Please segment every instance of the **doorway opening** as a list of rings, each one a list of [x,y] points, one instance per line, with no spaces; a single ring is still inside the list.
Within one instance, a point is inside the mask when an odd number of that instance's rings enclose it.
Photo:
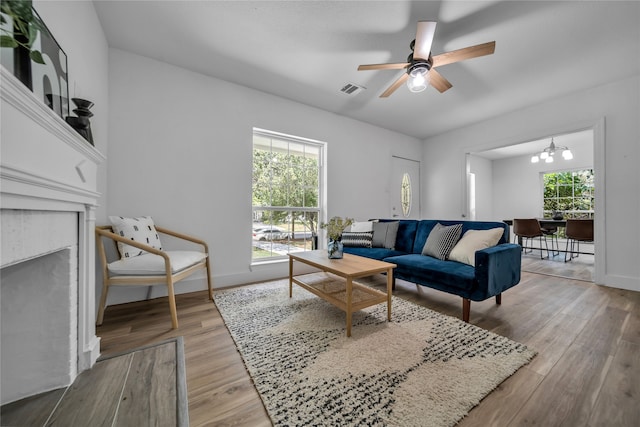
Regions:
[[[524,140],[525,141],[467,151],[465,165],[466,203],[467,217],[479,220],[511,220],[515,218],[544,218],[550,215],[545,210],[545,174],[571,170],[593,170],[592,193],[594,201],[591,207],[595,223],[596,235],[592,251],[595,255],[582,254],[577,258],[565,263],[566,240],[560,239],[561,254],[541,261],[539,251],[534,251],[533,255],[523,253],[522,271],[527,271],[601,283],[598,275],[603,273],[604,255],[598,248],[603,242],[602,235],[604,224],[603,196],[604,188],[604,119],[592,126],[577,130],[569,130]],[[556,145],[569,147],[574,155],[573,159],[567,160],[559,157],[555,162],[545,162],[531,163],[532,156],[549,146],[552,136]],[[575,216],[569,212],[565,212],[568,217]]]

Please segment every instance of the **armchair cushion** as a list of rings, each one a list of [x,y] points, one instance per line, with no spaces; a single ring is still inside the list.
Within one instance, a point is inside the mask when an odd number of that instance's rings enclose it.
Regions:
[[[117,275],[166,275],[164,258],[156,254],[145,253],[145,254],[128,258],[123,258],[107,265],[110,273]],[[207,257],[207,253],[195,251],[166,251],[165,253],[169,256],[171,265],[172,273],[176,273],[202,261]]]
[[[162,251],[162,246],[152,218],[148,216],[129,218],[118,216],[108,216],[114,232],[115,233],[130,240],[145,244]],[[121,258],[130,258],[146,254],[147,252],[133,246],[118,242],[117,245]]]

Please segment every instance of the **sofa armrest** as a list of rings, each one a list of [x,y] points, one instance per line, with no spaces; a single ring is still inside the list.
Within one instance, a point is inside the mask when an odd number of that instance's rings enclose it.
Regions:
[[[485,249],[477,251],[475,255],[475,276],[479,286],[479,290],[478,300],[483,300],[492,296],[498,295],[507,289],[519,283],[521,276],[521,246],[516,244],[506,243]]]

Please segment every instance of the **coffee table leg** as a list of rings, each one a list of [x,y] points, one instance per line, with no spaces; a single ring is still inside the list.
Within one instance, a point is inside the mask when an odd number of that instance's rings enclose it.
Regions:
[[[349,276],[346,281],[347,303],[346,317],[346,321],[347,337],[351,337],[352,315],[352,280]]]
[[[387,272],[387,294],[388,316],[388,320],[390,323],[391,319],[391,308],[393,277],[393,270],[391,267]]]
[[[289,258],[289,296],[291,299],[292,295],[292,288],[293,268],[293,258]]]

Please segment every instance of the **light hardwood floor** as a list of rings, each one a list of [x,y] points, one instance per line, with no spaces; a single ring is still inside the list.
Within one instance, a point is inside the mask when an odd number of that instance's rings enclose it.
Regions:
[[[471,305],[471,323],[527,345],[539,353],[530,364],[523,367],[488,396],[461,422],[459,426],[636,426],[640,416],[640,293],[604,287],[580,280],[523,272],[521,283],[504,294],[502,305],[496,305],[493,299]],[[178,335],[184,335],[190,420],[192,426],[267,426],[271,424],[239,354],[215,306],[207,300],[205,291],[177,296],[180,325],[179,330],[171,331],[166,298],[108,307],[103,327],[98,328],[103,354],[121,351]],[[459,317],[461,313],[461,298],[398,280],[394,295],[446,314]],[[385,278],[381,276],[370,281],[371,286],[384,287]]]

